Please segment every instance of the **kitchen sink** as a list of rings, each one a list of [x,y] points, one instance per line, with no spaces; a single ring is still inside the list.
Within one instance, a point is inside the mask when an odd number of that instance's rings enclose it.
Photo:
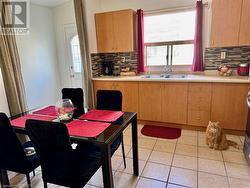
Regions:
[[[185,74],[161,74],[159,75],[144,75],[140,78],[153,79],[181,79],[186,78],[189,76]]]

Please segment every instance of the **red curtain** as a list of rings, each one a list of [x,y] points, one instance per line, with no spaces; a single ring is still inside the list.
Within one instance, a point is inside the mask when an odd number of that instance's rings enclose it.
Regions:
[[[137,11],[138,27],[138,65],[137,72],[140,73],[145,72],[144,57],[144,17],[143,10],[139,9]]]
[[[202,34],[203,10],[203,5],[202,0],[196,2],[196,26],[195,30],[194,45],[194,56],[193,60],[192,71],[204,71],[203,60],[203,47]]]

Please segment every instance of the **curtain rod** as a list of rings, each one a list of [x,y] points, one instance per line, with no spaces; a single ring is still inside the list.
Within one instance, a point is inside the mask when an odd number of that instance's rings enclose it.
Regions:
[[[152,14],[170,11],[186,10],[193,9],[195,8],[195,5],[190,6],[177,7],[169,8],[159,9],[144,11],[144,14]],[[209,2],[205,2],[204,4],[203,2],[203,6],[210,8],[209,7]]]

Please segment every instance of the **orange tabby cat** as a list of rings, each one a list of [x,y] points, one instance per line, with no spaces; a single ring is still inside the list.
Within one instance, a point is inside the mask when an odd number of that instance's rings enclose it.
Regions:
[[[227,140],[225,133],[224,133],[222,128],[219,126],[219,122],[212,122],[210,120],[206,130],[206,143],[209,147],[210,148],[218,150],[225,150],[230,146],[232,146],[238,149],[239,149],[239,147],[237,143],[233,141],[229,140]]]

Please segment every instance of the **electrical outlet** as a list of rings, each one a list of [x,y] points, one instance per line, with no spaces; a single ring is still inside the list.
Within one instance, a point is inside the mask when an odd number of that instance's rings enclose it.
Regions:
[[[125,57],[121,57],[121,61],[123,64],[126,60],[126,58]]]
[[[221,59],[226,59],[226,52],[221,52]]]

